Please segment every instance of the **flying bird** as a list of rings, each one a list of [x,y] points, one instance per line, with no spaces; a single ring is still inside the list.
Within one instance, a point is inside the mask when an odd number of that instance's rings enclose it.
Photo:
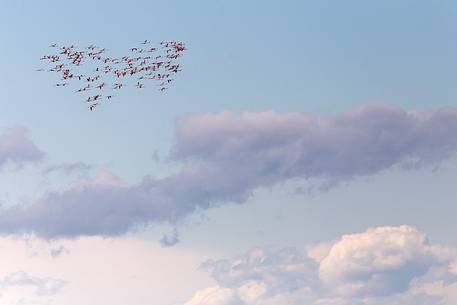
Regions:
[[[111,100],[115,91],[125,87],[131,87],[141,89],[146,87],[144,81],[148,82],[152,81],[159,83],[159,91],[170,89],[168,87],[173,80],[170,76],[183,70],[178,60],[186,49],[184,43],[176,41],[161,41],[156,47],[147,39],[139,44],[145,47],[133,46],[128,49],[135,55],[126,55],[118,57],[107,56],[108,49],[91,44],[84,48],[80,49],[75,45],[65,46],[59,46],[55,42],[49,46],[58,53],[45,55],[39,59],[50,64],[48,68],[40,68],[35,71],[46,71],[60,74],[60,80],[66,81],[56,83],[56,87],[66,87],[76,84],[75,93],[83,94],[95,87],[100,94],[87,96],[86,102],[90,104],[88,108],[92,111],[101,103],[102,99]],[[97,85],[91,85],[97,81]]]

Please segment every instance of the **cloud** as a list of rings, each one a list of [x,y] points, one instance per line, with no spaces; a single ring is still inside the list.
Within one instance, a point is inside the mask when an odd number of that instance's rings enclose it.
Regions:
[[[407,290],[412,279],[424,274],[433,266],[448,262],[451,254],[445,249],[438,247],[430,246],[427,242],[425,234],[418,232],[415,228],[406,226],[398,227],[383,227],[371,229],[359,234],[346,235],[333,245],[327,256],[320,262],[319,277],[325,284],[333,290],[337,290],[341,294],[370,296],[389,295]]]
[[[332,247],[332,244],[327,242],[322,242],[322,243],[307,245],[305,249],[306,249],[307,256],[319,263],[320,262],[328,255]]]
[[[49,304],[53,297],[59,293],[66,284],[66,282],[62,280],[49,277],[38,277],[32,276],[22,271],[17,271],[8,274],[0,279],[0,303],[5,304],[15,304],[19,305],[34,304]]]
[[[176,245],[179,241],[179,235],[176,229],[170,234],[164,234],[160,241],[160,244],[164,247],[170,247]]]
[[[20,271],[13,273],[9,274],[3,278],[0,282],[0,287],[3,289],[15,286],[30,286],[34,288],[36,295],[41,296],[55,295],[62,289],[65,284],[65,282],[61,280],[47,277],[45,278],[35,277],[31,276],[24,272]]]
[[[447,108],[434,112],[408,112],[390,105],[370,105],[356,111],[325,119],[317,118],[305,113],[284,113],[268,112],[235,114],[230,112],[189,116],[178,120],[174,156],[179,160],[192,160],[200,162],[207,167],[216,168],[222,179],[238,177],[239,181],[236,188],[242,195],[255,187],[267,185],[293,178],[320,179],[329,182],[338,182],[365,175],[372,175],[397,165],[416,166],[439,162],[455,154],[457,150],[457,108]]]
[[[193,298],[184,304],[187,305],[240,305],[240,303],[236,296],[235,292],[231,289],[226,288],[222,288],[218,286],[213,286],[198,292],[192,297]]]
[[[245,284],[254,282],[263,283],[270,287],[275,287],[280,290],[294,288],[313,286],[315,280],[311,280],[308,275],[317,273],[316,264],[309,258],[294,248],[287,248],[276,252],[265,249],[258,248],[254,248],[245,255],[241,255],[231,260],[226,259],[220,260],[210,260],[203,263],[202,268],[209,271],[214,279],[222,286],[234,288]]]
[[[51,257],[55,258],[61,255],[62,253],[67,252],[68,252],[63,245],[61,245],[57,247],[50,250],[50,253]]]
[[[457,276],[451,272],[452,261],[457,258],[457,249],[431,244],[427,240],[425,234],[410,226],[372,228],[361,233],[345,235],[330,244],[330,249],[322,260],[318,261],[294,249],[285,249],[277,251],[256,248],[243,255],[228,259],[206,261],[202,266],[208,270],[218,285],[198,292],[186,305],[206,305],[204,296],[210,295],[212,300],[218,300],[217,305],[280,305],[284,304],[293,305],[305,304],[316,305],[347,305],[416,304],[420,305],[453,304],[457,301]]]
[[[269,186],[293,179],[321,182],[320,187],[327,188],[358,177],[376,174],[395,167],[413,168],[438,163],[455,155],[457,148],[457,108],[447,108],[434,112],[408,112],[390,105],[371,105],[358,110],[325,119],[317,118],[305,113],[248,112],[239,114],[228,112],[187,116],[177,121],[175,143],[170,157],[183,165],[179,172],[163,178],[145,176],[139,183],[127,185],[109,173],[80,185],[58,192],[50,192],[30,206],[16,206],[2,211],[0,215],[0,232],[5,234],[31,232],[46,238],[73,237],[84,235],[116,236],[151,222],[169,222],[174,224],[195,211],[208,209],[229,202],[244,202],[256,188]]]
[[[204,272],[196,270],[200,262],[209,258],[203,253],[177,247],[163,248],[154,242],[129,238],[119,238],[85,237],[69,240],[47,241],[32,236],[27,239],[14,237],[0,237],[1,260],[0,277],[0,305],[122,305],[131,304],[138,305],[151,304],[151,300],[160,305],[176,305],[186,301],[195,291],[214,285],[214,281]],[[54,258],[49,255],[51,250],[64,246],[65,254]]]
[[[49,174],[55,172],[61,171],[62,172],[66,175],[71,175],[75,173],[84,173],[94,168],[92,165],[87,164],[83,162],[74,162],[72,163],[64,163],[47,167],[42,173],[45,174]]]
[[[452,273],[455,273],[453,274],[457,275],[457,259],[451,264],[450,268]]]
[[[20,127],[8,128],[4,133],[0,135],[0,167],[5,166],[8,162],[19,168],[23,167],[27,163],[34,163],[39,161],[43,159],[44,154],[29,138],[27,129]]]
[[[253,281],[245,284],[238,289],[239,298],[245,303],[254,302],[262,297],[267,291],[267,289],[266,284]]]

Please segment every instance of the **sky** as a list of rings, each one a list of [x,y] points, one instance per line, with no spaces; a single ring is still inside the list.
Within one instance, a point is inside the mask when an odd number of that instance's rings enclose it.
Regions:
[[[457,204],[457,39],[457,5],[456,1],[325,1],[180,1],[5,1],[0,1],[0,106],[0,303],[8,305],[148,305],[383,305],[387,304],[450,305],[457,304]],[[120,55],[146,39],[156,42],[173,40],[185,42],[187,49],[180,61],[183,67],[172,87],[163,93],[153,88],[122,90],[112,103],[102,104],[92,112],[76,93],[54,86],[54,75],[36,72],[51,44],[87,46],[94,43]]]

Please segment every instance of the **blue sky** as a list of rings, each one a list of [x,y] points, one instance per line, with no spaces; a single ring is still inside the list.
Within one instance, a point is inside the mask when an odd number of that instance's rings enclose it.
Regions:
[[[6,248],[39,253],[40,260],[12,258],[12,268],[0,269],[0,288],[10,304],[20,304],[18,281],[34,288],[45,279],[54,279],[55,288],[43,297],[32,291],[24,304],[116,304],[123,297],[101,297],[107,290],[94,282],[89,299],[78,299],[90,282],[90,272],[79,278],[70,264],[81,264],[86,250],[90,266],[104,279],[114,275],[99,265],[103,254],[136,270],[150,266],[169,266],[166,257],[171,254],[184,267],[166,278],[171,282],[187,272],[175,295],[161,293],[156,302],[166,305],[257,305],[300,302],[312,304],[395,304],[414,300],[415,304],[438,304],[437,299],[456,300],[457,259],[448,253],[455,253],[457,170],[454,116],[457,98],[457,3],[453,1],[184,1],[74,1],[2,1],[0,13],[0,102],[2,106],[0,134],[8,134],[9,128],[21,126],[28,130],[28,137],[17,141],[35,145],[44,155],[3,162],[0,150],[0,201],[6,209],[0,216],[0,231]],[[35,72],[52,43],[81,45],[98,44],[119,55],[145,39],[184,41],[188,48],[182,60],[183,70],[165,95],[151,88],[123,91],[114,102],[90,112],[77,94],[53,86],[54,76]],[[356,291],[327,291],[323,286],[354,287],[361,283],[345,282],[345,271],[331,276],[322,273],[335,258],[331,252],[347,246],[343,237],[350,235],[356,243],[351,249],[382,254],[384,249],[397,248],[388,242],[400,236],[412,244],[412,255],[427,257],[425,269],[431,272],[449,265],[449,273],[433,279],[435,290],[416,285],[431,278],[430,274],[403,271],[420,263],[406,260],[404,266],[385,270],[401,278],[414,274],[407,289],[372,291],[372,286]],[[256,247],[262,247],[272,263],[284,264],[275,251],[282,248],[313,249],[317,244],[325,254],[310,265],[322,271],[309,286],[312,295],[288,286],[287,293],[267,281],[258,283],[247,277],[231,279],[214,265],[212,272],[191,273],[205,260],[238,257]],[[119,235],[111,228],[89,224],[79,231],[78,222],[89,218],[96,222],[116,202],[137,208]],[[137,296],[130,305],[150,304],[147,281],[156,281],[151,271],[135,275],[139,281],[131,283],[127,266],[110,288],[125,286]],[[91,168],[69,176],[60,170],[45,175],[46,168],[79,162]],[[171,235],[176,228],[181,242],[170,248],[161,248],[158,241],[164,233]],[[313,185],[315,178],[331,185],[328,190],[296,191]],[[23,231],[33,234],[32,251],[20,243]],[[33,207],[20,213],[9,207],[23,204]],[[404,169],[410,158],[417,158],[416,169]],[[68,249],[49,260],[49,249]],[[294,143],[309,143],[310,150],[298,150]],[[372,136],[386,135],[385,142],[371,142]],[[294,276],[274,273],[280,282]],[[438,255],[435,247],[449,247],[444,254]],[[364,240],[372,238],[374,246],[365,248]],[[376,271],[359,276],[377,278]],[[370,129],[379,118],[381,129]],[[76,220],[67,222],[66,213],[74,215]],[[246,291],[258,295],[253,299],[245,296]],[[344,120],[356,127],[345,129]],[[423,233],[432,243],[422,242]],[[22,280],[10,280],[11,274]],[[260,114],[271,110],[271,116]],[[369,228],[378,228],[375,235]]]

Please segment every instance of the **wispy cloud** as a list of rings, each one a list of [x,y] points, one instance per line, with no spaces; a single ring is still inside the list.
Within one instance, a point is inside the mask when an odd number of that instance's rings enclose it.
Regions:
[[[80,305],[84,304],[109,305],[143,304],[149,300],[154,300],[156,304],[179,304],[195,291],[213,283],[206,272],[195,271],[201,260],[206,260],[208,256],[196,251],[176,248],[164,248],[157,244],[143,239],[123,238],[82,237],[69,240],[47,241],[31,236],[25,238],[11,237],[0,237],[0,247],[2,251],[2,267],[0,271],[0,305]],[[64,253],[55,258],[50,256],[50,250],[64,248]]]
[[[51,299],[58,294],[66,284],[66,282],[62,280],[50,277],[42,277],[32,276],[25,272],[21,271],[13,272],[6,275],[2,278],[0,278],[0,303],[5,304],[14,304],[18,305],[23,304],[50,304]]]
[[[9,274],[3,278],[0,282],[0,287],[4,289],[5,288],[16,286],[33,286],[36,290],[36,295],[43,296],[56,294],[65,284],[65,282],[61,280],[47,277],[43,278],[31,276],[24,272],[21,271]]]
[[[72,162],[68,163],[65,163],[54,165],[48,167],[41,172],[44,174],[48,174],[56,172],[62,172],[66,175],[71,175],[77,173],[85,173],[93,169],[95,167],[94,166],[87,164],[83,162]]]

